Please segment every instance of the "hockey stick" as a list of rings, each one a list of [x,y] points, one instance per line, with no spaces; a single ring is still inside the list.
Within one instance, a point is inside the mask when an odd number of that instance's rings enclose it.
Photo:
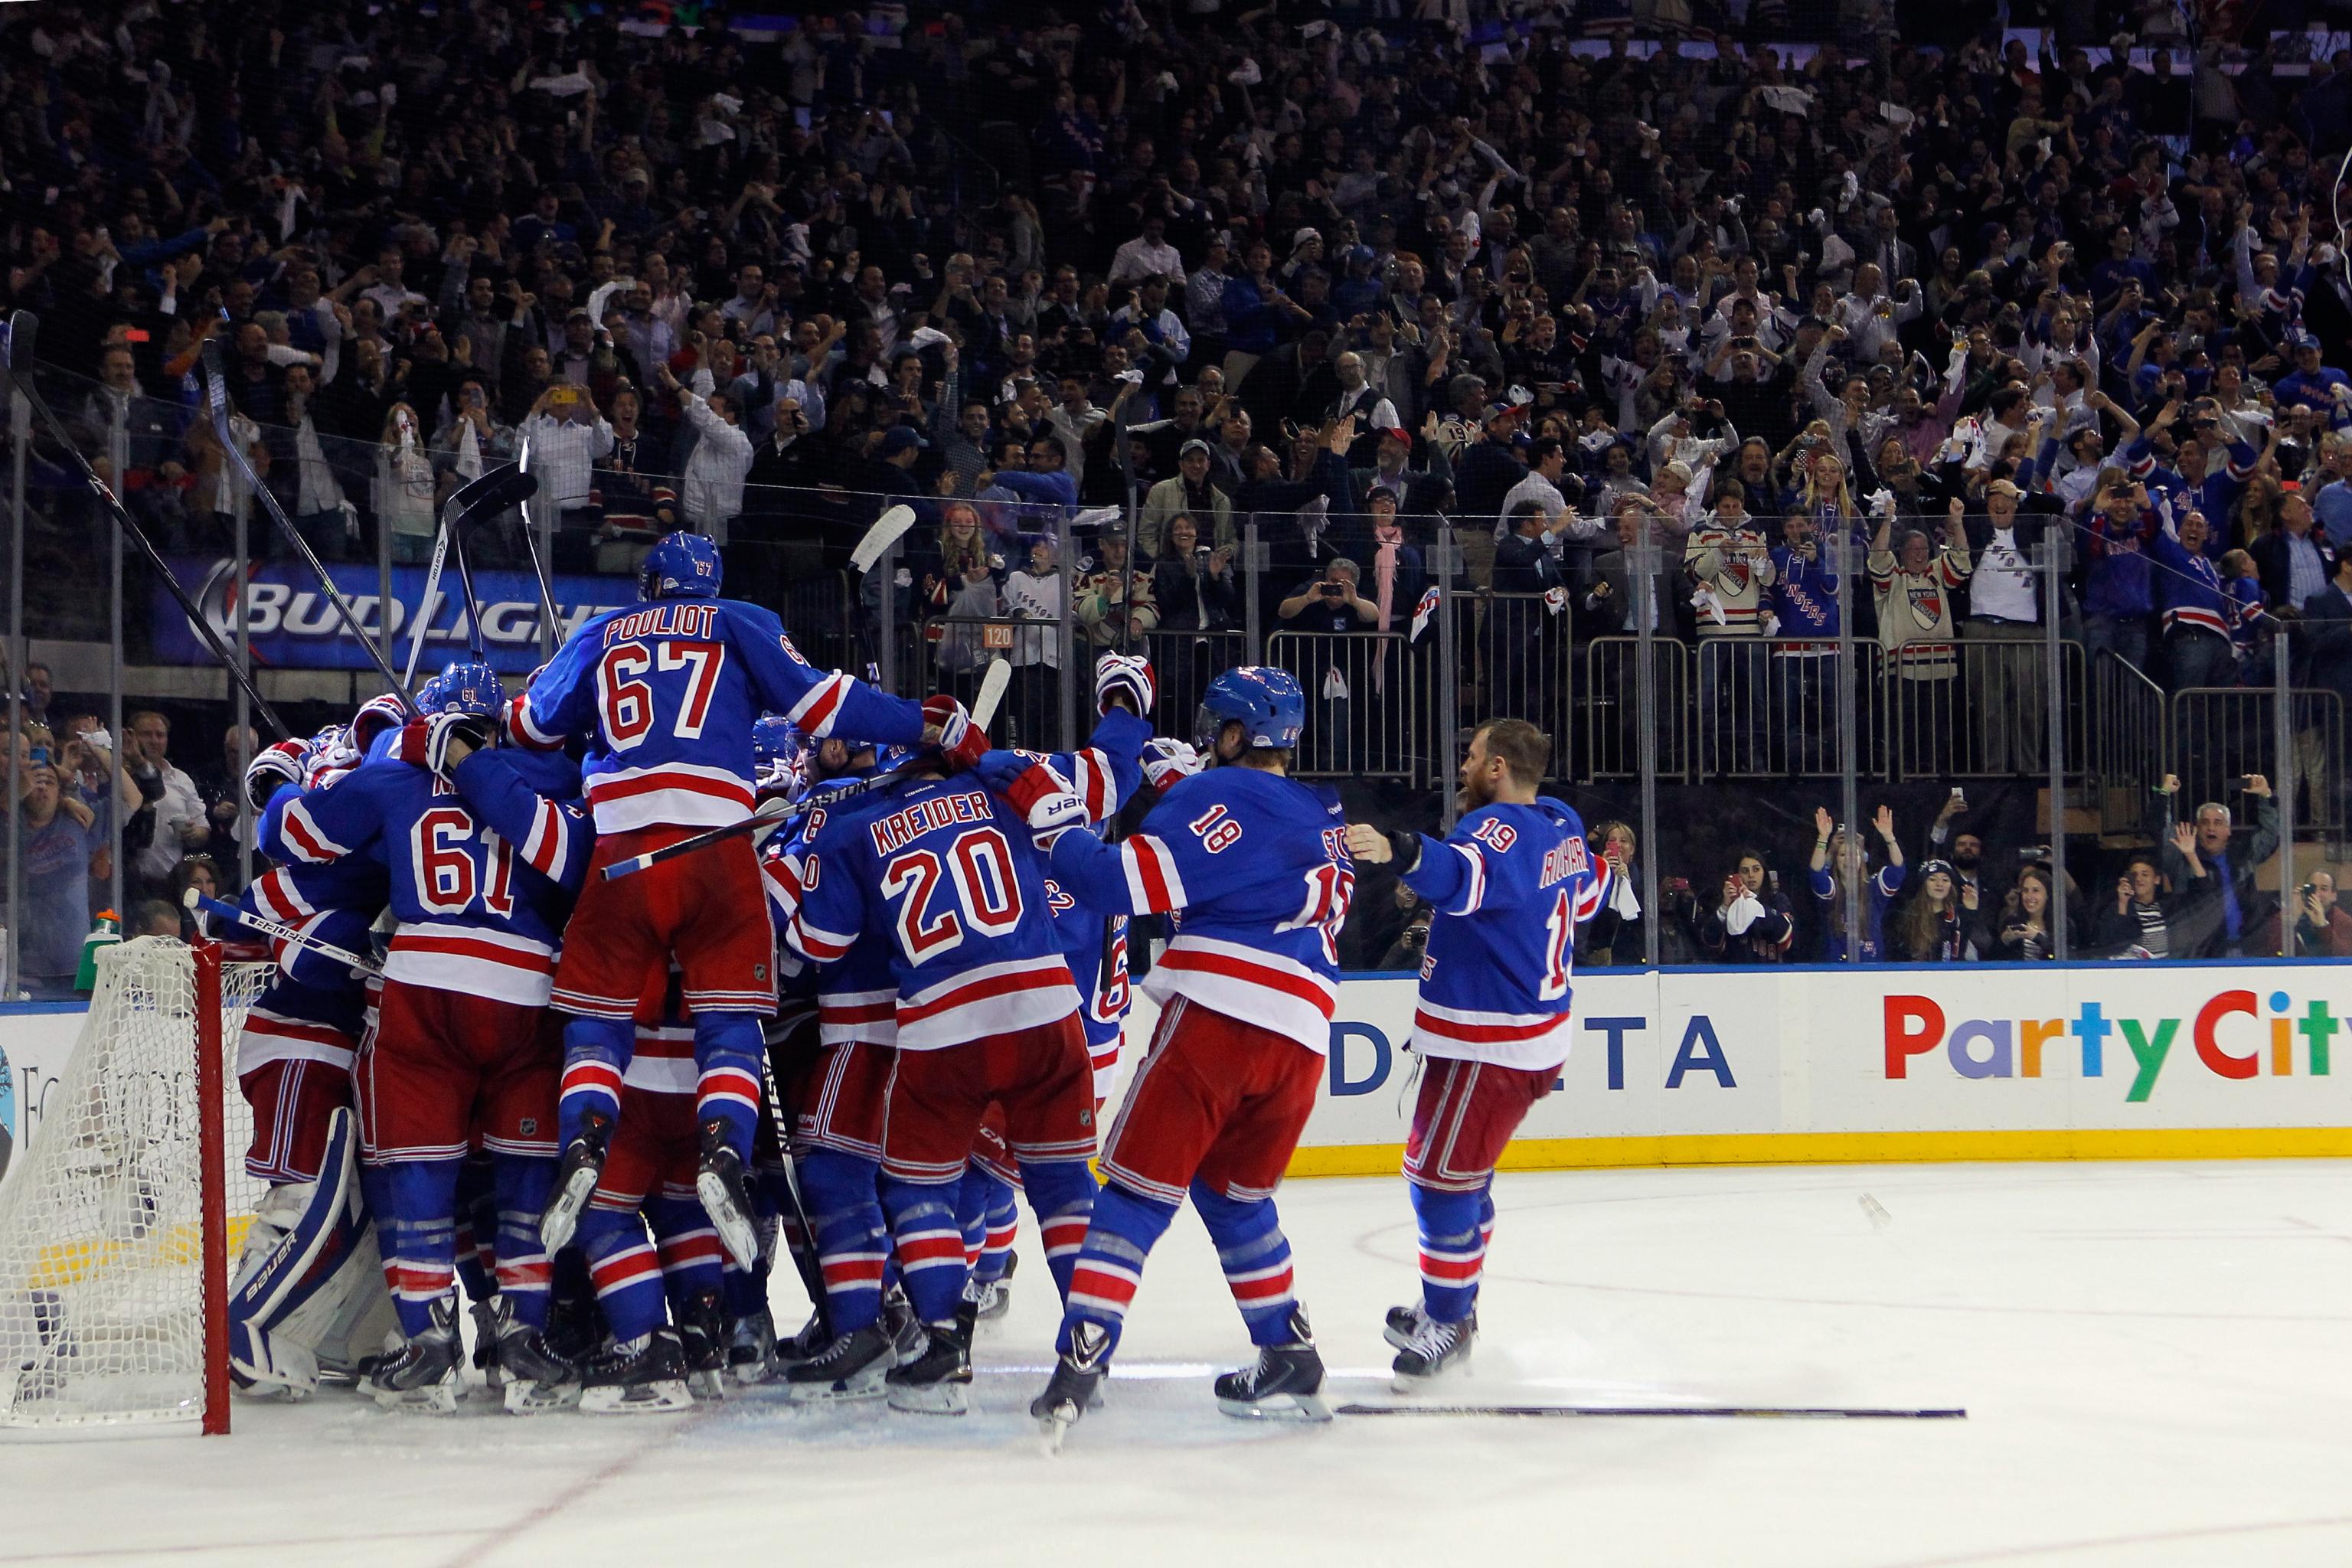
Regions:
[[[1796,1406],[1658,1406],[1462,1405],[1377,1405],[1348,1404],[1336,1406],[1337,1415],[1354,1416],[1456,1416],[1511,1418],[1534,1417],[1674,1417],[1792,1419],[1926,1420],[1967,1419],[1965,1408],[1805,1407]]]
[[[855,546],[850,558],[850,567],[861,574],[869,572],[887,552],[907,533],[916,521],[916,514],[910,507],[899,503],[887,509]]]
[[[205,342],[200,352],[207,382],[212,426],[228,461],[235,466],[281,533],[310,568],[342,620],[345,629],[358,641],[411,718],[419,714],[407,689],[401,684],[377,644],[361,627],[352,606],[334,581],[307,539],[303,538],[276,497],[253,468],[249,458],[232,436],[225,360],[218,337]],[[380,616],[389,625],[389,606],[380,606]]]
[[[423,647],[436,606],[436,599],[452,539],[473,526],[480,515],[515,506],[536,493],[537,480],[522,473],[520,464],[507,464],[480,475],[452,494],[442,513],[418,614],[413,626],[404,688],[411,689]],[[467,615],[470,623],[478,607],[468,599]],[[478,641],[478,627],[475,628],[474,640]]]
[[[192,886],[184,895],[184,907],[192,914],[208,915],[245,928],[262,936],[298,946],[329,960],[371,974],[381,974],[381,966],[373,961],[318,939],[285,924],[206,895]]]
[[[551,580],[537,549],[537,542],[530,516],[526,511],[522,531],[527,554],[539,587],[544,626],[551,632],[561,632],[562,622],[551,590]],[[519,473],[530,476],[534,496],[537,489],[537,477],[529,469],[530,446],[526,439],[520,447],[515,467]],[[554,637],[554,643],[560,646],[561,636]]]
[[[707,831],[604,868],[601,876],[607,880],[618,879],[746,833],[764,836],[797,821],[810,811],[887,786],[932,763],[926,756],[915,758],[882,773],[841,785],[820,799],[814,796],[791,805],[773,799],[745,819]],[[992,660],[971,713],[971,722],[983,729],[1000,703],[1010,680],[1010,667],[1003,659]]]
[[[12,380],[58,446],[66,451],[118,528],[135,544],[159,579],[175,599],[201,640],[247,695],[255,710],[282,739],[295,733],[261,694],[249,673],[210,625],[194,600],[171,571],[158,549],[134,521],[113,491],[97,473],[38,391],[30,375],[38,320],[31,311],[13,311],[8,323],[7,362]]]

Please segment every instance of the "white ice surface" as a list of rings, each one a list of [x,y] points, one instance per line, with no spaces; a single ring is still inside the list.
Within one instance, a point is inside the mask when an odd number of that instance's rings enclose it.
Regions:
[[[1325,1429],[1239,1424],[1215,1413],[1205,1380],[1248,1352],[1202,1231],[1188,1213],[1151,1259],[1106,1408],[1079,1425],[1059,1459],[1043,1458],[1024,1411],[1047,1361],[1050,1287],[1027,1224],[1011,1316],[982,1331],[974,1414],[957,1421],[866,1407],[794,1412],[772,1391],[674,1416],[509,1418],[478,1397],[448,1421],[386,1415],[334,1394],[296,1409],[238,1404],[236,1434],[26,1442],[0,1436],[0,1563],[445,1564],[1040,1563],[1496,1564],[2107,1565],[2352,1564],[2352,1166],[2316,1162],[1751,1168],[1504,1176],[1475,1373],[1448,1397],[1513,1402],[1967,1406],[1966,1422],[1344,1418]],[[1280,1198],[1337,1395],[1387,1400],[1381,1311],[1416,1291],[1404,1190],[1392,1180],[1293,1182]],[[798,1323],[797,1285],[779,1282],[779,1317]]]

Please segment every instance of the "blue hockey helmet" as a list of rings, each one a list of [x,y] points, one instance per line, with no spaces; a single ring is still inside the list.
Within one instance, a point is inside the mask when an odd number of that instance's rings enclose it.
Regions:
[[[1205,758],[1212,756],[1227,722],[1243,723],[1249,746],[1288,749],[1296,746],[1306,721],[1306,698],[1295,676],[1276,667],[1243,666],[1227,669],[1214,677],[1203,692],[1195,718],[1196,745]]]
[[[807,736],[783,716],[770,714],[755,721],[752,732],[755,787],[762,797],[777,793],[788,799],[797,799],[806,789],[810,744]]]
[[[667,534],[652,546],[640,567],[639,581],[641,595],[646,600],[716,597],[720,594],[722,579],[721,561],[717,548],[709,538],[683,530]]]
[[[448,665],[426,689],[434,695],[429,704],[421,695],[419,708],[426,713],[460,712],[496,717],[503,712],[507,700],[499,678],[488,664],[457,660]]]

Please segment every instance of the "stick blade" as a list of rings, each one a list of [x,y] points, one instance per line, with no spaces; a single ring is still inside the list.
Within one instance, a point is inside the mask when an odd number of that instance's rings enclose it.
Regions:
[[[457,516],[466,517],[522,504],[538,494],[539,478],[516,463],[508,463],[488,471],[459,489],[449,500]]]
[[[1012,668],[1005,659],[992,659],[985,672],[970,713],[971,722],[984,731],[992,720],[1009,686]]]
[[[853,569],[861,573],[869,572],[893,544],[905,535],[917,520],[912,507],[898,503],[886,510],[855,547],[850,561]]]
[[[28,374],[34,366],[39,319],[32,310],[19,309],[10,313],[7,323],[6,363],[13,374]]]

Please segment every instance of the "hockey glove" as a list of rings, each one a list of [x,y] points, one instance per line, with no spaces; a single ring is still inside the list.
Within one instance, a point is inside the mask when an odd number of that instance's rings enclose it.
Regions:
[[[1082,799],[1074,793],[1064,791],[1040,796],[1024,812],[1035,846],[1041,852],[1049,851],[1053,844],[1063,833],[1086,826],[1087,820],[1086,807]]]
[[[976,765],[989,749],[985,731],[971,721],[962,704],[951,696],[941,692],[925,700],[923,709],[927,728],[936,727],[939,734],[935,742],[950,771],[966,771]]]
[[[453,778],[456,767],[471,752],[486,748],[491,742],[494,721],[483,715],[449,710],[431,716],[425,721],[425,764],[435,775],[446,779]]]
[[[1151,714],[1156,697],[1156,681],[1149,660],[1139,656],[1108,652],[1098,658],[1096,674],[1096,694],[1098,712],[1108,714],[1117,704],[1141,718]]]
[[[1422,837],[1418,833],[1408,831],[1391,831],[1387,836],[1391,845],[1392,868],[1399,877],[1410,873],[1417,867],[1422,857]]]
[[[1156,737],[1146,742],[1141,758],[1141,769],[1150,786],[1163,792],[1180,781],[1201,771],[1202,763],[1198,752],[1188,742],[1172,738]]]
[[[1040,805],[1056,796],[1076,797],[1069,784],[1045,762],[1036,762],[1023,769],[1002,786],[1000,793],[1033,827],[1039,826],[1035,813]]]

